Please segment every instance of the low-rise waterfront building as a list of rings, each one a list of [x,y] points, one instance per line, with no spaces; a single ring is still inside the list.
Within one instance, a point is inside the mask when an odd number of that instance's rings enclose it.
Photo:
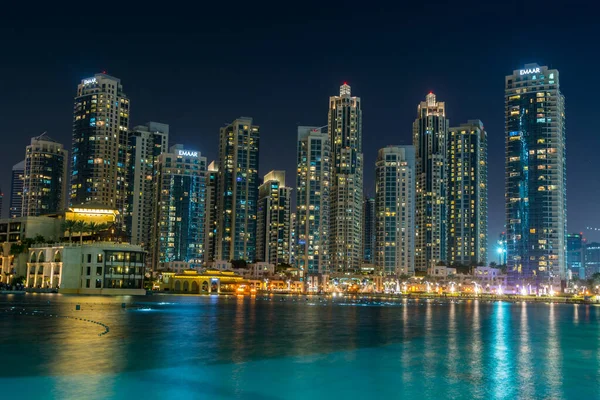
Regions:
[[[231,271],[223,271],[208,269],[202,272],[194,270],[186,270],[181,273],[167,272],[162,273],[162,281],[159,288],[163,291],[192,294],[231,293],[236,293],[242,285],[247,285],[248,281],[243,277]]]
[[[52,245],[35,245],[29,249],[25,285],[29,288],[44,288],[59,289],[59,293],[98,294],[144,294],[145,253],[140,246],[121,243],[106,242],[82,243],[63,243]]]

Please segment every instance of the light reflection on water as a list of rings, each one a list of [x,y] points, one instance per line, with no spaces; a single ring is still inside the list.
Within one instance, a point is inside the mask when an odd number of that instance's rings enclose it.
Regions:
[[[453,302],[400,300],[337,299],[271,296],[266,298],[172,296],[128,298],[27,295],[0,298],[0,352],[5,360],[11,360],[11,368],[0,368],[0,384],[7,398],[131,398],[147,392],[147,397],[254,398],[281,399],[286,398],[433,398],[599,398],[600,376],[600,309],[595,306],[468,301]],[[100,321],[110,327],[110,333],[99,338],[102,328],[92,323],[78,320],[43,316],[51,314]],[[14,314],[20,311],[40,311],[34,315]],[[75,311],[75,304],[81,304],[81,311]]]

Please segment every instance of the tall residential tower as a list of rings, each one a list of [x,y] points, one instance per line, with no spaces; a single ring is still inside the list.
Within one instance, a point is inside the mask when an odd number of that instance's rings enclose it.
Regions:
[[[376,197],[375,201],[377,238],[376,243],[375,264],[382,269],[385,275],[397,276],[402,275],[414,275],[414,253],[415,181],[415,150],[413,146],[389,146],[379,151],[376,163]]]
[[[324,282],[324,278],[329,272],[330,263],[329,242],[329,209],[330,205],[331,153],[330,137],[321,127],[298,126],[297,165],[296,192],[296,264],[303,272],[314,289]]]
[[[565,123],[565,100],[560,90],[558,70],[535,64],[526,64],[523,69],[516,70],[505,78],[505,134],[506,152],[505,185],[507,244],[507,267],[509,282],[513,284],[558,284],[566,278],[566,242],[567,234]]]
[[[70,201],[70,205],[79,205],[92,202],[117,210],[123,214],[127,195],[126,186],[127,173],[126,168],[130,103],[123,91],[120,79],[99,72],[93,77],[82,80],[78,87],[74,104]]]
[[[435,94],[430,93],[426,96],[426,100],[418,105],[418,115],[413,125],[413,142],[416,153],[416,216],[415,220],[416,234],[415,257],[415,269],[423,272],[441,262],[447,262],[447,176],[447,145],[448,123],[445,113],[445,102],[437,102]]]
[[[479,264],[487,265],[487,134],[481,121],[477,120],[471,120],[457,127],[449,129],[448,138],[448,253],[447,261],[452,265],[457,265],[475,266]]]
[[[68,173],[68,153],[61,144],[44,133],[42,135],[32,138],[31,143],[26,149],[25,168],[23,178],[23,195],[22,216],[36,216],[64,211],[66,204]]]
[[[136,126],[129,134],[127,160],[128,179],[127,194],[127,205],[125,215],[125,224],[132,244],[140,245],[151,254],[152,234],[156,226],[156,204],[158,185],[156,179],[158,171],[158,162],[160,154],[168,152],[169,125],[155,122],[149,122],[144,125]],[[148,257],[147,261],[152,261],[152,257]],[[150,268],[156,268],[156,265],[151,265]]]
[[[291,193],[291,188],[285,186],[285,171],[270,171],[264,178],[263,184],[259,188],[258,213],[257,211],[256,260],[263,261],[276,265],[282,263],[290,264],[290,240],[291,236],[290,221]]]
[[[153,263],[164,265],[176,261],[181,261],[190,263],[192,267],[200,267],[204,262],[204,226],[205,222],[206,158],[194,150],[187,150],[181,145],[175,145],[170,148],[169,152],[161,154],[158,158],[158,171],[157,180],[159,187],[157,195],[157,230],[155,238],[157,244],[153,246],[157,262]]]
[[[362,120],[361,101],[359,97],[351,96],[351,87],[345,83],[340,87],[340,96],[331,96],[329,102],[328,127],[332,149],[331,154],[332,163],[330,207],[330,244],[331,270],[338,272],[359,272],[362,260],[363,167],[362,138]]]
[[[219,226],[217,230],[217,260],[244,260],[248,262],[254,262],[256,255],[256,232],[257,218],[259,150],[259,127],[253,124],[252,118],[240,117],[220,130],[218,185],[218,220]]]

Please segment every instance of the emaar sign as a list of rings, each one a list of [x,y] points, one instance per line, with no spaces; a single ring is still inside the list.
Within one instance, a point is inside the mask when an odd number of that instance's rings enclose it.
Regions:
[[[84,79],[83,82],[84,85],[93,84],[97,83],[97,81],[95,77],[94,78]]]
[[[178,153],[179,156],[183,156],[196,157],[198,156],[198,152],[192,151],[183,150],[179,150]]]
[[[540,73],[540,67],[538,67],[534,68],[524,69],[520,70],[520,75],[526,75],[534,73]]]

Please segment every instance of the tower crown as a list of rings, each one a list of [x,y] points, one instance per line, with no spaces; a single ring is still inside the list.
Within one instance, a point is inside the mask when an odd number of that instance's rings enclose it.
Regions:
[[[350,96],[351,94],[351,88],[345,81],[344,83],[341,87],[340,85],[340,96],[344,96],[345,95]]]

